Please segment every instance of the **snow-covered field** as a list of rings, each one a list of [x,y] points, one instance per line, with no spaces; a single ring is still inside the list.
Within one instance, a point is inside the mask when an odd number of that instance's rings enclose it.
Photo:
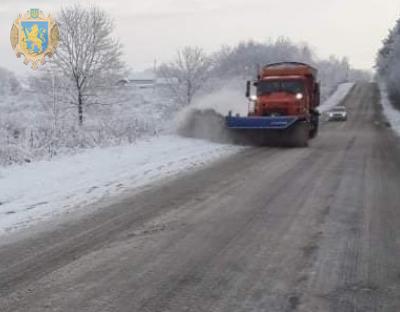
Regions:
[[[52,161],[42,161],[20,166],[14,166],[0,169],[0,235],[12,232],[52,217],[70,213],[97,201],[120,193],[125,190],[139,187],[190,169],[198,168],[210,162],[241,150],[241,147],[217,144],[199,140],[182,138],[175,136],[160,136],[131,145],[102,149],[94,149],[72,156],[61,157]]]
[[[135,144],[109,148],[98,149],[92,149],[73,156],[64,156],[48,161],[41,161],[23,165],[0,168],[0,236],[17,230],[28,227],[42,221],[72,213],[82,211],[89,205],[122,193],[127,190],[132,190],[191,169],[199,168],[211,162],[242,150],[243,147],[213,143],[201,140],[191,139],[171,135],[156,137],[151,139],[140,141]],[[338,89],[321,107],[321,111],[325,111],[341,102],[351,89],[354,84],[342,84]]]
[[[336,90],[318,109],[321,113],[328,111],[345,99],[345,98],[354,86],[354,83],[342,83],[344,84],[340,84]]]
[[[395,109],[390,102],[386,89],[385,85],[381,82],[379,85],[381,96],[381,101],[383,108],[384,113],[387,119],[390,123],[393,130],[400,136],[400,111]]]

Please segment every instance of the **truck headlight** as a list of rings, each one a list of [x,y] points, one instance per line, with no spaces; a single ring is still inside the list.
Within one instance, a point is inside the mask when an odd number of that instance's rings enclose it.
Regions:
[[[250,98],[250,100],[255,102],[256,100],[257,102],[257,96],[255,95],[251,95]]]
[[[297,93],[296,95],[296,99],[300,100],[303,99],[304,95],[301,93]]]

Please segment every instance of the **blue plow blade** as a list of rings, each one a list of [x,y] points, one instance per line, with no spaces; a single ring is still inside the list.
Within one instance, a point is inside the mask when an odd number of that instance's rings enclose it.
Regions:
[[[250,117],[226,116],[225,119],[227,127],[233,129],[267,129],[282,130],[287,129],[297,122],[298,117],[288,116],[261,117]]]

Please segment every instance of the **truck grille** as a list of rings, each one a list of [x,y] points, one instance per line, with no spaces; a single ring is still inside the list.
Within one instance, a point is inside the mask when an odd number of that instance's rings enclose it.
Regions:
[[[268,108],[263,110],[263,116],[272,116],[270,115],[279,116],[287,116],[288,114],[288,109],[282,108]]]

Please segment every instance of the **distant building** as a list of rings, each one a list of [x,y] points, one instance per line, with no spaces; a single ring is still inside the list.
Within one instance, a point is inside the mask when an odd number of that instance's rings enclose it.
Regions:
[[[157,87],[162,87],[166,85],[167,83],[165,79],[157,77],[153,71],[145,71],[143,72],[136,72],[132,74],[127,78],[121,80],[117,82],[117,85],[131,87],[137,89],[154,89]]]

